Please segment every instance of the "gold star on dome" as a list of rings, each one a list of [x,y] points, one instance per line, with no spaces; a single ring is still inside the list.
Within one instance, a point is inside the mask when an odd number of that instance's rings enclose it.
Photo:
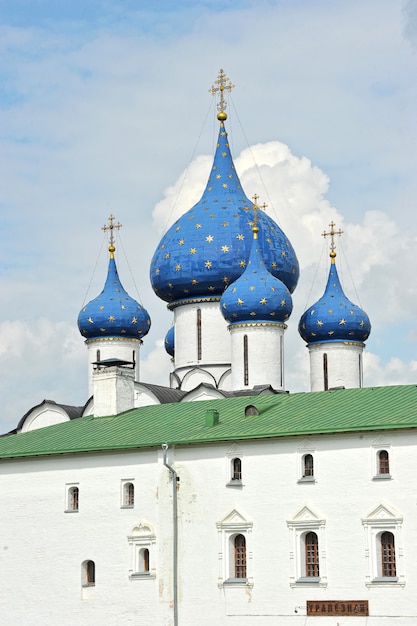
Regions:
[[[156,268],[155,273],[156,274],[158,275],[160,273],[160,269],[158,268]]]
[[[212,187],[210,187],[209,186],[208,191],[212,191]]]
[[[195,226],[196,229],[200,229],[201,227],[201,223],[197,223]]]
[[[208,291],[214,291],[215,289],[215,287],[211,285],[210,285],[208,289],[210,290]]]
[[[199,282],[195,279],[191,279],[193,280],[191,281],[193,285],[197,285],[198,283]]]
[[[161,247],[161,249],[164,249],[165,248],[165,244],[162,244]]]
[[[222,226],[225,227],[227,227],[229,225],[228,222],[224,221],[223,223],[222,221]]]
[[[233,287],[232,292],[233,293],[237,292],[236,291],[236,287]]]
[[[223,183],[222,187],[226,189],[228,188],[228,184],[227,183]]]
[[[125,310],[126,308],[126,306],[125,305],[121,305],[122,310]]]
[[[170,253],[166,253],[165,255],[165,259],[169,259],[170,257]]]
[[[286,301],[284,298],[283,300],[281,300],[280,304],[282,305],[280,306],[284,306],[286,305]]]
[[[177,233],[181,228],[181,226],[177,226],[176,229]]]
[[[246,262],[243,260],[242,259],[239,263],[240,267],[244,268],[246,266]]]
[[[93,320],[90,316],[87,321],[91,324],[93,324]]]
[[[223,303],[223,308],[226,309],[227,307],[226,303]]]
[[[173,289],[173,284],[172,283],[168,283],[168,285],[169,289]]]
[[[271,312],[270,311],[270,316],[275,316],[275,311]]]
[[[351,309],[350,312],[350,314],[354,314],[354,310]]]
[[[190,250],[190,254],[194,255],[194,253],[195,255],[197,251],[196,248],[191,248]]]
[[[339,322],[339,325],[346,325],[346,320],[342,318]]]
[[[216,179],[221,179],[221,174],[217,174],[216,177]]]
[[[104,305],[101,305],[99,308],[100,311],[104,309]]]
[[[216,218],[216,214],[213,213],[209,215],[210,219],[212,219]]]
[[[362,320],[359,325],[362,327],[365,325],[365,322]]]
[[[316,312],[315,311],[313,308],[310,312],[310,315],[312,315]]]
[[[237,303],[239,306],[243,305],[244,301],[240,298],[238,298]]]
[[[205,267],[209,269],[212,267],[212,262],[209,260],[205,262]]]
[[[176,264],[175,266],[175,270],[178,271],[182,270],[181,269],[181,265],[180,264]]]
[[[278,268],[277,267],[277,263],[275,261],[271,263],[271,267],[274,269]]]
[[[222,157],[226,157],[227,156],[227,152],[223,152],[222,155]]]
[[[328,312],[330,314],[334,313],[333,312],[333,309],[329,309]]]
[[[265,297],[260,300],[260,304],[265,305],[267,303],[267,299]]]
[[[214,237],[211,235],[209,235],[206,237],[206,241],[210,243],[213,241]]]
[[[229,281],[229,278],[226,276],[223,277],[223,282],[226,283],[230,282]]]
[[[267,242],[271,244],[272,242],[271,238],[269,236],[266,240]]]
[[[131,323],[136,324],[137,322],[137,318],[135,317],[133,317]]]
[[[251,311],[253,312],[250,312],[250,316],[256,316],[256,312],[255,311]]]
[[[320,319],[319,321],[318,319],[317,324],[319,327],[323,326],[323,323]]]
[[[115,321],[115,317],[112,315],[110,315],[108,319],[110,321]]]
[[[233,177],[232,173],[231,175],[230,173],[228,176],[229,179],[232,179]]]
[[[286,257],[287,255],[286,251],[282,251],[281,255],[283,256],[281,257]]]
[[[328,335],[332,336],[334,333],[334,331],[328,331]]]
[[[229,246],[225,245],[222,246],[222,251],[224,252],[228,252],[229,250]]]
[[[244,238],[245,238],[243,234],[239,234],[235,237],[239,240],[244,240]]]
[[[185,241],[184,239],[180,239],[178,242],[181,247],[185,242]]]
[[[226,133],[227,132],[223,131],[219,134],[221,134],[221,136],[226,136]]]

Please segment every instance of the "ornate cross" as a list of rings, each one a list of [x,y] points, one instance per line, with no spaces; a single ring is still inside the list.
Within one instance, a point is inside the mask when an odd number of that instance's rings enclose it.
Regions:
[[[225,100],[225,91],[231,91],[234,87],[231,81],[227,77],[222,69],[220,69],[218,77],[214,84],[209,91],[212,95],[219,94],[219,101],[217,104],[217,108],[219,112],[224,114],[227,107],[227,104]]]
[[[339,231],[335,231],[335,225],[333,221],[329,224],[330,230],[330,232],[323,231],[322,236],[326,238],[328,236],[332,237],[331,238],[330,249],[333,254],[335,251],[335,247],[334,239],[335,235],[341,236],[343,233],[339,227]]]
[[[109,230],[110,230],[109,247],[109,251],[111,254],[115,251],[113,230],[116,228],[118,231],[122,226],[119,222],[116,224],[113,223],[114,219],[115,219],[113,215],[111,214],[108,219],[109,221],[109,225],[105,225],[101,228],[105,232]]]

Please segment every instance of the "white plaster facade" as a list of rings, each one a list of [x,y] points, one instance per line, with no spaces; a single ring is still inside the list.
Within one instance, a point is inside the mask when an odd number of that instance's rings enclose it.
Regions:
[[[364,343],[342,342],[331,342],[312,344],[308,345],[310,360],[310,375],[311,391],[321,391],[327,389],[338,387],[353,388],[359,388],[363,386],[363,355]]]
[[[417,588],[413,565],[417,559],[416,491],[413,468],[417,452],[416,431],[392,431],[381,440],[376,433],[339,434],[181,447],[168,450],[168,459],[178,474],[179,561],[178,615],[181,626],[207,625],[321,626],[353,624],[357,626],[414,626],[417,622],[416,598]],[[2,461],[0,465],[0,491],[4,508],[0,520],[1,587],[0,612],[3,624],[25,626],[107,625],[173,626],[172,593],[172,484],[160,449],[123,452],[95,453]],[[306,600],[369,601],[370,617],[323,617],[306,615]],[[397,578],[381,579],[376,567],[378,534],[385,529],[395,535]],[[312,582],[303,580],[301,535],[306,530],[317,532],[319,539],[320,578]],[[246,537],[248,581],[230,581],[230,538],[238,532]],[[391,474],[383,480],[375,472],[375,456],[382,445],[390,451]],[[301,453],[306,450],[314,453],[314,480],[302,481]],[[241,481],[230,480],[231,460],[238,454],[242,461]],[[122,489],[127,481],[134,485],[134,506],[123,506]],[[67,490],[76,485],[79,490],[78,510],[68,510]],[[95,563],[95,585],[85,585],[85,562]],[[149,550],[149,572],[139,571],[142,550]]]

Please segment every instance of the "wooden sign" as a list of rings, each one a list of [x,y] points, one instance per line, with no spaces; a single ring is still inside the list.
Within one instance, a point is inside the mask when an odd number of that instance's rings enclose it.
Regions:
[[[307,616],[322,616],[324,615],[329,616],[368,616],[369,612],[368,601],[355,601],[351,600],[347,601],[307,601]]]

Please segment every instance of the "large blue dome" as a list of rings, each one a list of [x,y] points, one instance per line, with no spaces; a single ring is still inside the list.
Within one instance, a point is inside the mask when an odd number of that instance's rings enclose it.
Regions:
[[[211,173],[206,188],[200,201],[173,224],[161,240],[151,262],[150,275],[152,286],[157,296],[168,302],[214,297],[218,299],[226,287],[237,279],[245,269],[249,258],[252,239],[252,203],[243,191],[234,166],[223,121],[221,121],[218,141]],[[258,214],[259,240],[266,268],[286,285],[291,293],[298,283],[299,267],[294,250],[286,236],[272,218],[262,211]]]
[[[350,342],[364,342],[368,337],[371,330],[371,325],[367,314],[359,307],[351,302],[345,295],[341,286],[334,259],[336,253],[333,253],[327,285],[323,296],[304,313],[300,320],[298,329],[301,336],[308,344],[327,342],[345,341]]]
[[[292,299],[289,291],[282,281],[272,275],[265,266],[262,252],[257,235],[257,229],[254,227],[254,236],[252,248],[248,264],[242,275],[226,289],[221,298],[220,305],[223,316],[232,325],[242,323],[283,323],[288,319],[292,311]]]
[[[124,290],[119,278],[115,261],[111,252],[108,269],[108,273],[105,285],[100,295],[84,306],[78,315],[78,325],[81,335],[87,339],[92,339],[106,337],[142,338],[148,333],[151,323],[149,316],[146,310]]]

